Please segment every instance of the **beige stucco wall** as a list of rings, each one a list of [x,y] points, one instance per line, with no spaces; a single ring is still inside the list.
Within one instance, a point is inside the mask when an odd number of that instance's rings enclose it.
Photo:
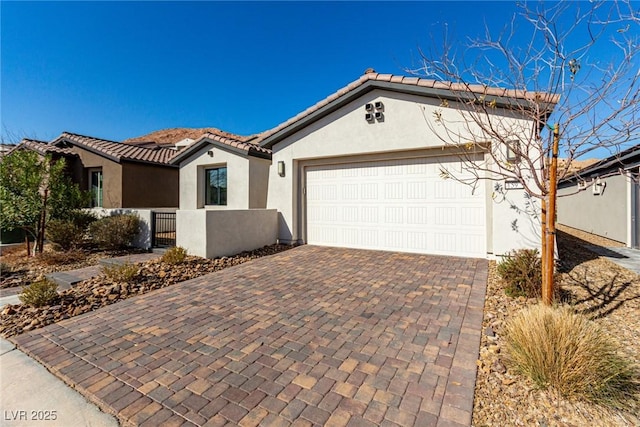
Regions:
[[[185,248],[190,254],[208,258],[233,255],[244,251],[256,249],[276,242],[277,234],[277,210],[256,209],[244,210],[211,210],[200,209],[196,210],[177,210],[176,226],[177,245]]]
[[[202,148],[180,164],[180,198],[179,205],[181,210],[188,210],[204,208],[204,168],[227,166],[227,206],[207,206],[206,209],[221,210],[259,208],[264,208],[266,204],[267,176],[270,160],[254,158],[226,150],[213,145],[209,145]],[[213,156],[208,155],[211,150]],[[255,187],[251,186],[255,183]]]
[[[304,241],[304,229],[301,211],[303,196],[302,182],[304,177],[303,166],[318,159],[328,163],[335,162],[383,159],[395,157],[415,157],[442,154],[443,141],[434,132],[438,125],[429,125],[427,121],[432,120],[434,111],[439,110],[445,120],[452,122],[460,120],[460,113],[455,108],[455,103],[451,102],[449,108],[441,108],[440,100],[414,95],[377,90],[368,93],[274,145],[273,149],[272,166],[269,173],[269,183],[267,207],[279,210],[279,228],[278,237],[282,242]],[[534,233],[536,228],[529,214],[524,213],[526,201],[523,190],[509,190],[509,200],[492,201],[493,183],[487,181],[479,183],[486,186],[487,202],[487,253],[502,254],[518,246],[525,247],[540,244]],[[372,123],[366,122],[364,104],[382,100],[384,107],[384,121]],[[504,117],[503,121],[509,125],[504,128],[517,128],[524,132],[531,128],[527,121]],[[520,209],[518,216],[522,225],[515,232],[510,226],[514,212],[510,203],[515,203]],[[282,177],[277,174],[277,165],[279,161],[285,162],[286,176]]]
[[[577,188],[575,185],[559,189],[558,208],[558,222],[565,225],[621,242],[626,243],[628,235],[628,216],[629,206],[628,193],[629,189],[628,178],[622,175],[617,175],[600,180],[607,183],[603,193],[595,196],[591,186],[574,195]]]
[[[81,173],[83,190],[89,190],[89,184],[88,179],[89,169],[94,168],[101,168],[103,173],[103,208],[122,208],[122,165],[116,162],[78,147],[73,147],[73,151],[79,155],[81,162],[84,167]]]

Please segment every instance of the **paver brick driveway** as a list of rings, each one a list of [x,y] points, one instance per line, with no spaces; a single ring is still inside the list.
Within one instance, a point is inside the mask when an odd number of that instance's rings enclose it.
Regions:
[[[470,424],[488,262],[482,260],[306,246],[273,255],[141,296],[14,338],[19,346],[104,409],[117,415],[124,424],[159,425],[291,425],[370,426],[381,425],[454,426]]]

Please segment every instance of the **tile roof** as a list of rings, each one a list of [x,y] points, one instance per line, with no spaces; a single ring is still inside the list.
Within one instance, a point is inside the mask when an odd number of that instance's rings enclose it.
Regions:
[[[27,149],[35,152],[42,155],[51,154],[57,154],[65,156],[77,156],[71,149],[67,148],[59,147],[52,145],[47,142],[38,140],[28,139],[25,138],[16,146],[11,150]]]
[[[423,92],[432,96],[446,98],[448,93],[450,98],[455,100],[462,93],[477,94],[495,98],[499,103],[512,105],[511,100],[525,102],[524,107],[528,102],[547,103],[549,113],[558,101],[561,96],[542,92],[530,92],[493,87],[440,81],[429,79],[389,74],[380,74],[369,68],[361,77],[286,121],[277,126],[258,135],[256,142],[266,147],[273,145],[273,136],[290,127],[327,109],[334,104],[339,104],[341,99],[347,98],[347,102],[351,100],[348,95],[355,95],[364,90],[376,88],[404,91],[412,90]]]
[[[86,149],[97,154],[108,158],[117,162],[124,161],[133,161],[166,165],[170,165],[170,161],[177,153],[175,150],[167,148],[147,148],[91,137],[68,132],[64,132],[50,144],[58,146],[66,141],[72,144]]]
[[[194,152],[198,150],[203,146],[210,143],[230,149],[241,154],[270,159],[272,151],[246,139],[243,141],[230,136],[226,136],[217,133],[207,132],[173,158],[171,161],[172,164],[178,164],[183,160],[188,157]],[[230,135],[228,133],[223,134]]]
[[[260,146],[255,143],[249,142],[256,136],[244,137],[240,137],[243,139],[239,139],[235,137],[227,136],[223,134],[208,132],[195,142],[197,142],[201,139],[206,138],[210,140],[218,142],[247,152],[248,154],[256,152],[257,153],[261,153],[271,155],[271,150]]]

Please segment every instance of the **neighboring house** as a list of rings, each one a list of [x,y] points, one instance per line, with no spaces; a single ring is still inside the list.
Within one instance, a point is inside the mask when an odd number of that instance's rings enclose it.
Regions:
[[[640,144],[615,155],[611,156],[581,170],[559,183],[558,214],[558,222],[562,224],[623,243],[630,247],[640,248]]]
[[[78,157],[70,166],[73,179],[80,185],[81,189],[92,191],[91,207],[114,208],[158,208],[178,206],[179,182],[179,170],[168,162],[177,153],[174,149],[156,147],[149,148],[136,146],[65,132],[48,144],[49,146],[66,150]]]
[[[17,146],[14,144],[0,144],[0,158],[8,153]]]
[[[210,134],[200,139],[173,159],[172,163],[180,166],[180,207],[177,218],[178,243],[194,254],[209,257],[229,254],[239,248],[248,249],[264,242],[301,243],[371,249],[476,257],[502,255],[513,249],[539,246],[539,216],[530,210],[530,201],[523,189],[509,189],[500,197],[502,204],[494,201],[494,182],[485,179],[475,190],[454,180],[444,180],[439,176],[442,165],[462,172],[461,160],[433,132],[426,122],[437,110],[451,117],[459,112],[456,108],[456,96],[447,85],[430,80],[371,72],[275,128],[255,137],[242,138]],[[534,124],[508,108],[514,97],[509,97],[504,89],[478,87],[473,89],[496,101],[496,114],[499,119],[529,132]],[[442,108],[442,99],[449,99],[449,106]]]

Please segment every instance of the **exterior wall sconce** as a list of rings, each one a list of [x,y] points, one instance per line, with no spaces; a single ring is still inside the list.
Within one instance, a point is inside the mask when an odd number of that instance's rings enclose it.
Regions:
[[[598,177],[594,182],[592,187],[593,193],[593,195],[600,195],[603,193],[606,186],[606,182],[602,182],[600,178]]]
[[[382,112],[378,111],[376,111],[375,114],[375,119],[378,121],[383,121],[384,119],[384,114]]]
[[[285,175],[285,165],[284,161],[278,161],[277,167],[278,175],[282,177],[286,176]]]
[[[214,154],[213,150],[209,150],[207,153],[209,157],[213,157],[214,155]]]
[[[365,106],[365,110],[368,112],[372,112],[374,108],[373,104],[369,103],[368,102]]]
[[[370,123],[373,123],[374,119],[374,114],[372,113],[366,113],[365,116],[366,121]]]
[[[377,111],[384,111],[384,104],[380,101],[378,101],[374,103],[374,106]]]

